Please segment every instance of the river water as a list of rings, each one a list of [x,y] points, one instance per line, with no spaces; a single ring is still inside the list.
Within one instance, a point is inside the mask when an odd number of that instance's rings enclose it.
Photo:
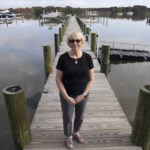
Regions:
[[[5,105],[2,93],[3,88],[13,84],[17,84],[23,86],[24,88],[27,101],[29,117],[30,117],[30,123],[41,95],[42,90],[44,86],[45,75],[44,72],[43,50],[42,46],[46,44],[46,45],[51,44],[54,51],[54,33],[58,33],[58,29],[59,25],[52,27],[46,25],[40,26],[39,20],[30,20],[18,21],[8,25],[4,24],[0,24],[0,84],[0,140],[0,150],[14,150],[13,145],[9,123],[5,107]]]
[[[40,98],[41,93],[44,86],[44,72],[43,51],[42,46],[46,44],[51,44],[54,51],[54,33],[58,33],[58,29],[60,26],[60,24],[56,26],[45,25],[41,26],[38,20],[31,20],[18,21],[8,25],[4,24],[0,24],[0,90],[0,132],[0,150],[14,150],[8,118],[2,93],[3,88],[9,85],[16,84],[24,86],[26,96],[29,116],[31,121],[37,105]],[[129,120],[129,121],[133,121],[140,86],[146,84],[150,84],[150,62],[136,62],[132,63],[128,62],[111,62],[110,71],[108,79],[115,93]],[[134,44],[134,43],[143,44],[147,45],[150,44],[149,38],[150,32],[150,25],[146,25],[146,20],[134,21],[130,19],[115,19],[105,18],[100,20],[100,22],[95,24],[88,24],[91,28],[93,32],[98,32],[100,41],[99,44],[106,43],[101,41],[129,43]]]
[[[150,84],[150,77],[149,79],[150,71],[150,62],[139,62],[119,61],[112,61],[110,65],[110,72],[108,78],[109,81],[120,103],[123,108],[126,115],[129,121],[131,122],[134,120],[134,116],[138,99],[139,90],[141,86],[145,85]],[[89,27],[91,27],[92,31],[98,33],[99,37],[99,46],[100,48],[102,44],[107,44],[111,47],[117,48],[130,49],[146,50],[150,52],[150,42],[149,38],[150,30],[150,24],[147,24],[147,20],[135,20],[137,21],[130,19],[119,19],[103,18],[99,21],[101,23],[96,24],[88,24]]]

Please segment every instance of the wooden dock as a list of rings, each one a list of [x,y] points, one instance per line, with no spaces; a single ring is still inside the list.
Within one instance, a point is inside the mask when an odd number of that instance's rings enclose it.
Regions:
[[[11,18],[8,17],[4,18],[0,18],[0,24],[6,23],[7,24],[8,24],[15,20],[24,20],[24,16],[19,16],[21,17],[9,17]]]
[[[100,73],[100,66],[93,52],[91,52],[89,44],[86,41],[82,48],[83,51],[85,51],[91,55],[93,59],[95,67],[95,79],[93,87],[90,93],[89,99],[82,128],[81,129],[81,133],[85,139],[85,144],[79,144],[74,141],[74,150],[142,150],[141,148],[134,145],[130,140],[131,131],[131,127],[117,99],[107,79],[104,74]],[[71,17],[70,21],[65,34],[63,42],[61,44],[60,51],[57,55],[54,62],[54,69],[53,73],[49,75],[48,79],[44,88],[42,96],[38,106],[33,120],[31,126],[32,140],[29,145],[25,146],[23,150],[59,150],[57,149],[65,150],[64,143],[63,127],[62,118],[61,105],[60,105],[58,89],[57,89],[55,81],[55,74],[56,70],[55,67],[57,63],[59,57],[63,52],[70,50],[66,43],[66,38],[72,31],[76,30],[81,31],[80,28],[75,19],[75,17]]]
[[[124,60],[139,61],[150,61],[150,53],[149,51],[141,50],[133,50],[119,49],[115,48],[117,49],[110,48],[110,60]],[[99,59],[101,59],[101,52],[99,52]],[[101,51],[101,48],[100,49]]]

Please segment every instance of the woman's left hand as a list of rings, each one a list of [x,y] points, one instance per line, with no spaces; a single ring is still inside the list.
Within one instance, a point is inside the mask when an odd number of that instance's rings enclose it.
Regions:
[[[82,99],[85,97],[82,95],[78,95],[78,96],[74,98],[75,102],[75,104],[77,104],[82,101]]]

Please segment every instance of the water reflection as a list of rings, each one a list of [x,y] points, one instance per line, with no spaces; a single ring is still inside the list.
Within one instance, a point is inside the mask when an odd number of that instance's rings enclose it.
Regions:
[[[149,76],[150,72],[150,63],[148,62],[123,61],[111,61],[110,70],[108,78],[111,85],[114,91],[130,122],[134,121],[133,120],[137,102],[140,87],[144,85],[150,84],[150,80]],[[149,45],[149,38],[150,30],[149,26],[146,25],[146,19],[133,21],[132,19],[123,19],[115,18],[117,19],[108,18],[108,22],[107,26],[102,23],[94,24],[91,25],[92,31],[93,32],[99,33],[99,40],[100,38],[99,45],[105,44],[100,41],[107,41],[104,43],[111,44],[108,42],[115,43],[113,42],[124,43],[128,43],[132,44],[130,48],[127,44],[123,46],[123,48],[132,49],[133,49],[133,45],[134,43],[146,45]],[[145,49],[150,51],[150,46],[142,46],[142,48],[138,45],[137,49]]]
[[[138,20],[134,21],[130,19],[121,19],[115,18],[117,19],[107,18],[107,17],[103,19],[98,23],[92,24],[87,24],[87,26],[90,26],[92,30],[92,32],[95,32],[99,34],[99,43],[100,45],[102,40],[103,41],[114,43],[112,42],[118,43],[116,42],[123,43],[127,43],[131,44],[131,49],[133,48],[133,44],[136,44],[149,45],[149,32],[150,34],[149,26],[146,25],[146,19],[144,20]],[[104,24],[103,22],[104,22],[106,23]],[[102,21],[104,20],[106,21]]]
[[[150,63],[146,62],[136,62],[132,63],[125,61],[120,63],[115,61],[111,62],[111,70],[109,74],[109,81],[111,85],[123,108],[130,122],[133,121],[134,117],[134,115],[138,98],[139,90],[141,86],[145,85],[150,84],[150,80],[149,76],[150,72]]]
[[[148,17],[146,23],[148,25],[150,25],[150,17]]]
[[[18,22],[18,25],[14,22],[7,28],[5,24],[1,24],[0,27],[1,32],[0,37],[0,83],[1,81],[0,88],[0,127],[1,125],[0,132],[0,150],[14,150],[9,123],[5,107],[4,98],[3,100],[2,92],[3,88],[9,85],[16,84],[20,85],[24,87],[27,103],[30,122],[31,123],[35,110],[35,109],[38,104],[44,85],[45,76],[44,71],[43,50],[42,46],[45,44],[51,44],[54,52],[54,33],[58,33],[58,26],[54,26],[52,30],[48,30],[48,26],[39,27],[39,23],[38,20],[34,20],[26,20],[22,23]],[[53,52],[53,59],[55,55]]]

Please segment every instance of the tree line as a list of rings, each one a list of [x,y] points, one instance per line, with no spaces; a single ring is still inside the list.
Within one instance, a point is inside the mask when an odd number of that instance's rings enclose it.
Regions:
[[[63,15],[67,15],[70,14],[75,15],[73,14],[80,15],[85,15],[87,11],[97,11],[99,15],[105,15],[109,16],[114,15],[121,12],[122,13],[125,15],[126,14],[129,12],[133,12],[134,15],[143,15],[150,16],[150,8],[148,8],[145,6],[135,5],[137,6],[129,7],[118,7],[102,8],[74,8],[70,6],[62,7],[55,7],[51,6],[43,7],[37,7],[27,8],[29,7],[23,8],[19,8],[13,9],[15,8],[9,8],[9,11],[16,13],[21,13],[31,15],[33,15],[37,17],[44,12],[46,13],[54,11],[53,12],[57,11],[62,12]]]

